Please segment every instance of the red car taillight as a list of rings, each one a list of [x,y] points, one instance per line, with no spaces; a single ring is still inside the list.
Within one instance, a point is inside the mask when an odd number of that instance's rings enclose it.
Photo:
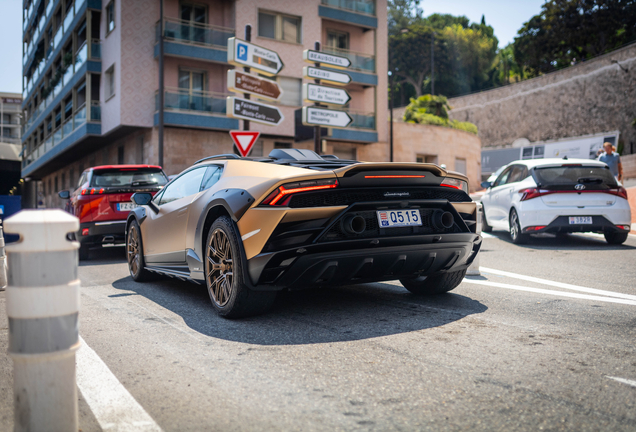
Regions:
[[[628,200],[626,188],[619,186],[617,188],[613,188],[605,190],[572,190],[558,191],[544,190],[537,188],[529,188],[518,191],[522,195],[520,201],[525,201],[534,198],[550,194],[559,193],[574,193],[578,194],[583,193],[605,193],[617,196]]]
[[[542,190],[538,188],[528,188],[518,191],[521,196],[520,201],[524,201],[552,193],[552,191],[546,190]]]
[[[99,189],[95,188],[90,188],[92,189],[82,189],[81,194],[82,195],[88,195],[103,194],[105,189],[103,188]]]
[[[468,187],[468,183],[465,181],[458,179],[450,177],[446,177],[441,183],[440,186],[448,187],[464,191],[465,193],[469,193]]]
[[[329,179],[325,180],[316,180],[284,184],[272,192],[260,205],[283,206],[287,204],[291,195],[302,192],[316,191],[319,190],[332,189],[338,187],[338,183],[337,179]]]

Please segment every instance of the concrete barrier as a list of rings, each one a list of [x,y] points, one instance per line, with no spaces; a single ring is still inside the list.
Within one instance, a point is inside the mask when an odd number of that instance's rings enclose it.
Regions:
[[[477,207],[477,220],[476,233],[481,235],[482,231],[483,212],[483,208],[482,203],[478,202],[476,203]],[[468,269],[466,275],[469,276],[480,276],[479,263],[479,251],[470,267]],[[482,244],[483,247],[483,241]]]
[[[2,226],[0,222],[0,291],[4,291],[6,289],[7,281],[7,271],[5,249],[5,245]]]
[[[24,210],[5,220],[5,232],[19,234],[20,240],[7,246],[8,274],[8,283],[6,295],[6,308],[9,321],[9,345],[8,352],[13,361],[14,393],[14,431],[78,431],[78,419],[75,353],[79,347],[78,320],[79,307],[78,252],[79,243],[66,240],[67,234],[79,230],[78,219],[61,210]]]

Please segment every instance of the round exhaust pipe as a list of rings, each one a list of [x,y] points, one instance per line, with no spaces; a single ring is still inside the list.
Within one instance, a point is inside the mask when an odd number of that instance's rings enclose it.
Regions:
[[[438,230],[442,230],[451,228],[454,224],[454,218],[451,212],[446,211],[436,210],[431,216],[433,227]]]
[[[350,234],[354,234],[356,235],[360,234],[365,231],[366,227],[366,222],[364,218],[358,215],[349,215],[344,218],[342,223],[344,231]]]

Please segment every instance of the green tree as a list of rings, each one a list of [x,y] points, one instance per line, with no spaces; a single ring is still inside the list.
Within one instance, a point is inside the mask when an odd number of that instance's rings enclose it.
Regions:
[[[388,24],[389,36],[398,34],[402,29],[408,29],[411,25],[419,22],[422,18],[423,11],[419,6],[420,0],[388,0],[387,8]]]
[[[406,107],[403,119],[405,122],[431,125],[447,127],[466,131],[474,134],[478,134],[478,130],[475,124],[467,122],[460,122],[456,120],[449,120],[447,111],[451,108],[446,97],[427,94],[416,99],[411,97],[410,104]]]
[[[543,6],[540,14],[532,17],[519,31],[514,43],[514,56],[527,70],[531,77],[584,60],[607,52],[636,39],[636,0],[549,0]]]
[[[469,24],[467,17],[457,17],[450,15],[434,14],[410,25],[406,30],[389,35],[389,68],[402,95],[419,97],[426,92],[431,92],[431,44],[434,50],[435,85],[436,93],[454,95],[480,90],[491,86],[490,75],[497,52],[497,41],[492,27],[485,24],[485,20],[480,24]]]

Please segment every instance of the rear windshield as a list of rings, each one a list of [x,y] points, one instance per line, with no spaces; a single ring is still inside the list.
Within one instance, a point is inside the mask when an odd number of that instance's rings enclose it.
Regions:
[[[584,184],[587,189],[595,190],[598,189],[606,189],[617,186],[616,182],[609,169],[604,167],[566,166],[557,167],[535,168],[532,175],[539,187],[557,189],[573,189],[576,184]]]
[[[126,169],[106,169],[93,172],[90,187],[135,187],[162,186],[166,184],[168,180],[162,170],[154,168],[143,168],[139,169],[130,168]]]

